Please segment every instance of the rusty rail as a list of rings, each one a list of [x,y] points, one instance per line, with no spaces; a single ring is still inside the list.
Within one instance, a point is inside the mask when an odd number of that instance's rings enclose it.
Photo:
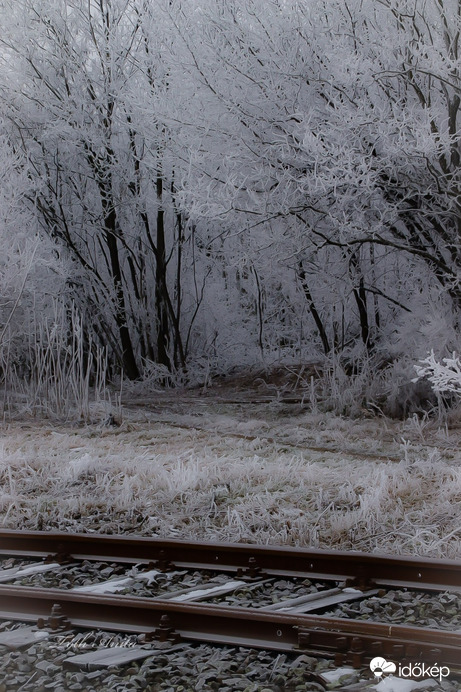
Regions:
[[[354,581],[358,584],[373,584],[437,590],[450,589],[461,592],[461,563],[456,561],[409,557],[400,557],[338,551],[326,551],[297,548],[225,543],[210,543],[140,537],[84,534],[74,534],[63,532],[27,532],[11,530],[0,531],[0,556],[20,556],[37,557],[69,555],[77,559],[102,559],[129,563],[144,562],[158,563],[161,568],[167,568],[173,564],[181,568],[214,569],[225,572],[235,572],[240,569],[280,576],[319,578]]]
[[[149,634],[155,639],[175,641],[179,638],[275,649],[303,651],[333,657],[338,664],[348,663],[357,667],[377,655],[400,661],[417,661],[449,666],[461,671],[461,633],[315,615],[262,611],[261,609],[173,602],[167,598],[147,598],[85,594],[55,589],[41,589],[18,586],[0,586],[0,617],[33,621],[40,617],[44,625],[57,630],[67,626],[96,627]],[[235,544],[205,543],[126,536],[107,536],[58,532],[5,531],[0,532],[0,555],[55,560],[83,559],[151,564],[158,569],[197,568],[236,573],[256,581],[268,575],[343,580],[364,589],[377,584],[438,591],[448,589],[461,592],[461,564],[457,562],[292,548]]]
[[[321,616],[295,615],[262,612],[256,609],[179,603],[157,599],[76,594],[56,589],[11,587],[0,587],[0,617],[33,621],[39,619],[41,625],[59,631],[71,626],[88,627],[142,633],[155,640],[176,642],[181,638],[193,640],[288,651],[303,651],[335,658],[336,664],[348,663],[358,668],[366,661],[378,655],[405,661],[410,660],[455,667],[461,666],[461,634],[420,628],[340,619]]]

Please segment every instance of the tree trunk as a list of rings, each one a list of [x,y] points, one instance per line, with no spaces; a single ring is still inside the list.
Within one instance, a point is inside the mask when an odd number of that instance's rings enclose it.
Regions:
[[[330,352],[331,348],[325,329],[320,316],[316,308],[307,280],[307,276],[301,261],[298,266],[298,276],[300,279],[306,299],[313,318],[318,329],[323,346],[325,355],[326,355]]]
[[[114,315],[119,333],[122,350],[122,364],[124,372],[130,380],[136,380],[140,375],[134,353],[126,317],[126,307],[122,281],[122,274],[120,264],[117,242],[116,231],[116,215],[113,208],[107,209],[107,199],[103,204],[105,211],[104,221],[105,225],[105,241],[109,251],[111,273],[115,292],[116,302]]]
[[[362,340],[368,351],[372,350],[373,346],[370,335],[368,316],[368,307],[363,274],[359,264],[358,254],[354,252],[350,255],[349,262],[354,285],[353,290],[354,297],[358,308],[361,334]]]
[[[163,202],[163,181],[161,175],[157,174],[156,186],[158,205],[157,217],[156,256],[155,292],[156,300],[157,324],[157,359],[159,363],[165,366],[171,371],[172,366],[168,353],[169,331],[167,303],[165,299],[165,295],[167,290],[166,279],[166,257]]]

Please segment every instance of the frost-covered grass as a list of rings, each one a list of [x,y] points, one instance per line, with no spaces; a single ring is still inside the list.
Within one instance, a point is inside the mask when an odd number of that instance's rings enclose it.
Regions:
[[[185,401],[163,400],[161,405],[125,408],[121,427],[55,425],[48,422],[11,422],[2,429],[0,444],[0,508],[3,527],[14,528],[140,533],[155,536],[280,544],[455,558],[461,557],[461,471],[457,432],[438,431],[413,420],[403,424],[377,419],[352,421],[282,405],[227,406],[215,400],[190,396]]]

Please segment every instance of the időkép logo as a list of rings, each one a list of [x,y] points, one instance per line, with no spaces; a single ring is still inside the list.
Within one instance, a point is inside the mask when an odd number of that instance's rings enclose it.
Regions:
[[[370,668],[376,678],[380,678],[386,674],[392,674],[397,672],[398,676],[404,678],[438,678],[441,682],[443,678],[449,677],[450,669],[446,666],[438,666],[438,664],[431,665],[427,665],[423,663],[410,663],[407,665],[396,665],[393,661],[388,661],[382,657],[376,657],[370,661]]]

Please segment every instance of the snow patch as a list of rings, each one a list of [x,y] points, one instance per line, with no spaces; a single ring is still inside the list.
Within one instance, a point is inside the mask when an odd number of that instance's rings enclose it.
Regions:
[[[332,670],[322,671],[321,676],[323,678],[328,682],[331,683],[338,681],[342,677],[346,675],[351,675],[355,673],[355,669],[348,667],[342,667]]]
[[[71,591],[83,593],[91,593],[95,594],[114,593],[121,591],[129,585],[133,583],[134,579],[131,577],[126,577],[124,578],[111,580],[97,584],[92,584],[73,588]]]
[[[203,596],[211,596],[234,589],[246,585],[246,582],[238,581],[230,581],[216,587],[201,589],[197,589],[191,592],[183,593],[168,600],[178,602],[182,602],[190,600],[196,600]]]
[[[15,579],[21,578],[32,574],[41,573],[53,570],[63,569],[63,566],[58,563],[42,563],[34,565],[19,569],[14,575]]]

